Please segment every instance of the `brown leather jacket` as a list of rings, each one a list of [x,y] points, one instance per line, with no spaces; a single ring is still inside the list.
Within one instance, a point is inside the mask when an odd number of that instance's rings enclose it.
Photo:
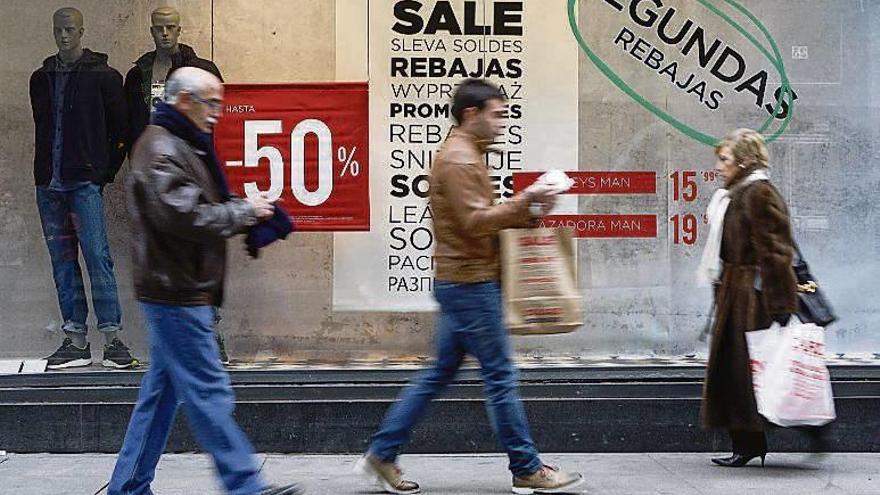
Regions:
[[[501,229],[530,226],[532,218],[529,212],[528,202],[523,193],[495,206],[493,189],[484,159],[486,148],[475,136],[459,129],[453,129],[435,157],[430,176],[430,194],[435,240],[435,279],[461,283],[473,283],[500,280],[500,268],[498,233]]]
[[[243,232],[257,221],[254,208],[242,199],[234,198],[225,202],[198,150],[158,125],[148,125],[131,153],[132,170],[128,180],[128,207],[131,221],[135,295],[139,301],[186,306],[205,305],[218,305],[222,304],[226,259],[226,238]]]

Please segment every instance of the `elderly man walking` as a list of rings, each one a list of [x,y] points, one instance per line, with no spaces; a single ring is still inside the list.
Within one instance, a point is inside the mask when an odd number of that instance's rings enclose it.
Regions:
[[[214,150],[211,134],[221,112],[223,88],[218,78],[203,70],[186,66],[172,73],[166,84],[166,102],[159,105],[150,124],[135,144],[131,155],[132,171],[129,178],[129,209],[131,217],[135,292],[150,334],[150,361],[108,489],[109,495],[149,495],[159,457],[163,453],[178,404],[182,403],[191,429],[202,449],[211,455],[225,489],[232,495],[290,495],[303,493],[297,485],[270,487],[262,480],[251,444],[233,418],[234,400],[229,377],[221,365],[213,331],[215,307],[222,303],[226,256],[226,239],[272,216],[275,208],[263,197],[240,199],[232,196]]]

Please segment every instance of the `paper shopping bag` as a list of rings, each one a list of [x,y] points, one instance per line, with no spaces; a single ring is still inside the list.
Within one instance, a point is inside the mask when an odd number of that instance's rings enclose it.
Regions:
[[[502,264],[502,281],[507,325],[511,333],[522,335],[568,333],[583,325],[583,299],[577,283],[571,230],[554,228],[534,228],[530,229],[508,229],[500,232]]]

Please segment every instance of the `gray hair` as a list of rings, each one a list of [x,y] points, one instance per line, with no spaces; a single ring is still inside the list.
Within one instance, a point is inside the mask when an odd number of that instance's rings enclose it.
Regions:
[[[200,95],[202,91],[207,90],[215,79],[219,85],[219,79],[210,73],[201,69],[194,67],[181,67],[171,74],[166,82],[165,91],[166,103],[173,104],[177,102],[178,97],[181,92],[185,92],[192,95]]]

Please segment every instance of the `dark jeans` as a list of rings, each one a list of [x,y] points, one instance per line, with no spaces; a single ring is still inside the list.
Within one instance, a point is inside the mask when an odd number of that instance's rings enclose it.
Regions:
[[[68,192],[52,191],[44,187],[36,187],[36,197],[44,236],[50,256],[57,295],[63,321],[62,328],[66,332],[87,333],[88,308],[81,268],[79,262],[79,249],[81,249],[91,283],[92,301],[96,314],[99,331],[111,332],[121,330],[121,311],[106,231],[101,190],[98,185],[90,184]]]
[[[508,332],[504,325],[500,289],[498,282],[463,284],[436,281],[434,294],[441,307],[436,326],[436,360],[432,367],[424,371],[402,394],[396,403],[388,412],[378,432],[374,435],[369,451],[380,460],[392,463],[408,439],[411,429],[425,413],[429,402],[453,380],[466,354],[472,355],[479,361],[486,397],[486,406],[493,430],[509,456],[509,468],[517,477],[534,473],[542,466],[538,452],[531,438],[527,421],[517,388],[517,373],[512,362]]]
[[[260,476],[253,448],[233,418],[234,402],[229,376],[219,361],[219,353],[213,332],[214,310],[212,306],[189,307],[141,303],[141,308],[150,333],[150,366],[141,384],[139,395],[108,489],[108,495],[149,495],[157,464],[166,444],[179,402],[183,405],[191,429],[201,448],[212,456],[218,473],[228,493],[235,495],[249,495],[258,493],[266,487]]]

